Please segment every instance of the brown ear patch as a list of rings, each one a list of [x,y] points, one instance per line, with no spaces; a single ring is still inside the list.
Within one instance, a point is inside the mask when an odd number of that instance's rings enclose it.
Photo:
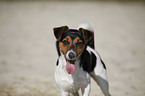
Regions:
[[[65,30],[69,29],[68,26],[60,26],[62,27],[57,27],[53,29],[55,37],[56,37],[57,41],[59,41],[60,40],[62,35]]]

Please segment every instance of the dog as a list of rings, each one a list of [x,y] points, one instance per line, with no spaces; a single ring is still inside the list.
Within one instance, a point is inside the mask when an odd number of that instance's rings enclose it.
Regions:
[[[87,23],[84,23],[80,25],[78,29],[69,29],[68,26],[55,27],[53,30],[54,34],[54,35],[56,38],[56,45],[58,56],[55,72],[55,80],[61,92],[61,96],[70,96],[70,94],[74,96],[79,96],[79,92],[77,92],[81,89],[82,96],[89,96],[91,87],[90,78],[91,77],[96,81],[105,96],[111,96],[109,92],[109,85],[107,80],[106,71],[106,67],[103,61],[97,51],[95,51],[94,40],[94,34],[93,30],[92,25]]]

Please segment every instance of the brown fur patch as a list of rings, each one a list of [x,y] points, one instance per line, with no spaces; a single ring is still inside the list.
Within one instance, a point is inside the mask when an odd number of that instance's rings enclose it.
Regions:
[[[82,40],[78,37],[74,39],[73,43],[74,47],[74,51],[76,52],[77,56],[81,55],[85,48],[85,45]]]
[[[63,41],[59,43],[59,47],[61,52],[64,54],[66,54],[68,50],[70,50],[72,44],[72,40],[71,40],[70,36],[68,36],[62,40]],[[66,46],[63,42],[66,40],[69,44],[67,45]]]

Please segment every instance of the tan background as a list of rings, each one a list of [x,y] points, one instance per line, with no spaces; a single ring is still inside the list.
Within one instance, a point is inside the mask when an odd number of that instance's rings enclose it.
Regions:
[[[0,1],[0,96],[59,96],[59,90],[56,85],[54,79],[54,73],[57,56],[55,45],[55,39],[52,30],[55,26],[67,25],[71,28],[76,28],[81,22],[86,21],[92,21],[94,26],[95,34],[95,43],[96,49],[100,54],[107,66],[108,74],[108,78],[110,85],[110,91],[113,96],[145,96],[145,30],[145,2],[108,2],[94,1],[90,2],[86,1],[70,2],[61,1],[63,2],[55,1],[57,2],[39,1],[23,1],[19,2],[19,1],[8,2],[4,1]],[[99,88],[96,83],[92,81],[92,87],[91,96],[103,96]]]

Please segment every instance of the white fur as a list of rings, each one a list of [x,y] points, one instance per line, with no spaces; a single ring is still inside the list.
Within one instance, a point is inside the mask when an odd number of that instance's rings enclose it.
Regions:
[[[72,74],[68,74],[66,70],[66,61],[64,56],[62,53],[59,59],[59,63],[57,67],[56,65],[55,76],[55,78],[56,82],[59,87],[61,91],[61,96],[69,96],[69,93],[72,93],[73,95],[74,96],[80,96],[78,95],[78,91],[81,87],[82,93],[83,95],[81,96],[89,96],[90,90],[90,76],[95,80],[100,87],[105,96],[111,96],[109,92],[109,86],[106,75],[106,70],[104,68],[102,62],[101,64],[101,59],[99,55],[95,50],[88,46],[87,47],[87,51],[90,53],[94,53],[97,58],[96,66],[95,67],[93,72],[89,73],[90,75],[89,77],[88,73],[83,70],[82,67],[79,66],[80,60],[76,61],[75,66],[76,69],[74,73]]]
[[[75,96],[79,95],[78,94],[78,90],[81,88],[83,93],[84,93],[88,95],[84,95],[84,96],[88,96],[90,91],[90,88],[87,87],[90,87],[90,78],[88,74],[84,71],[83,71],[82,67],[79,67],[79,65],[80,61],[76,61],[75,65],[75,69],[76,68],[74,73],[72,74],[68,74],[66,70],[66,61],[64,57],[64,55],[61,55],[59,59],[59,63],[57,67],[56,65],[55,76],[55,78],[56,82],[59,87],[61,91],[61,96],[69,96],[69,93],[76,94],[78,95],[74,95]],[[85,91],[89,91],[86,93],[85,92]]]

